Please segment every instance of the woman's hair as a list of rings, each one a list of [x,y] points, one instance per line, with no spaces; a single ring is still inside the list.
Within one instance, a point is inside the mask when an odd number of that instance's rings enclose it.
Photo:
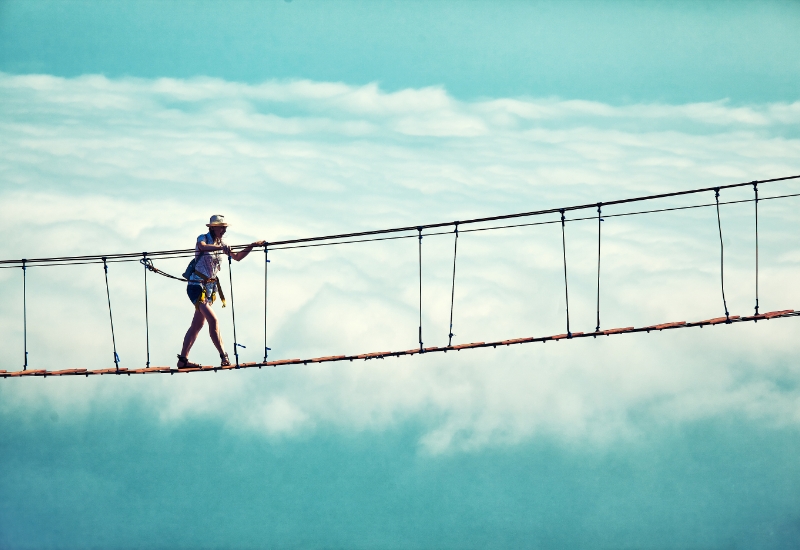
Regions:
[[[214,241],[215,242],[219,243],[221,241],[221,237],[222,233],[225,228],[224,226],[218,226],[216,227],[210,227],[210,232]],[[215,229],[219,231],[215,233]]]

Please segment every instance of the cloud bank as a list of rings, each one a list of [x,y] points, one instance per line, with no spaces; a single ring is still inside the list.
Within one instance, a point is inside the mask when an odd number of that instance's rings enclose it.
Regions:
[[[301,81],[249,85],[212,79],[156,80],[0,75],[0,213],[11,228],[2,248],[4,258],[189,248],[211,214],[223,213],[233,222],[228,241],[270,240],[491,215],[800,173],[800,103],[734,106],[724,101],[685,105],[608,105],[594,102],[528,98],[456,101],[441,87],[384,93],[379,86]],[[141,405],[168,424],[198,417],[219,419],[237,430],[255,430],[269,437],[296,437],[320,429],[381,430],[409,421],[424,426],[421,449],[436,453],[518,443],[532,437],[551,437],[568,444],[606,444],[620,438],[642,437],[650,427],[739,414],[773,425],[800,422],[794,320],[751,325],[458,353],[438,356],[195,376],[85,379],[7,380],[0,385],[4,415],[52,407],[66,420]],[[303,357],[415,347],[418,327],[417,241],[404,240],[272,252],[267,336],[275,357]],[[604,327],[705,318],[722,314],[715,212],[707,209],[607,219],[603,224],[601,320]],[[461,234],[456,278],[454,328],[458,342],[560,333],[564,330],[564,292],[560,226],[541,226]],[[101,266],[35,268],[28,271],[29,350],[31,366],[106,366],[112,354]],[[761,202],[761,310],[793,308],[800,302],[792,283],[799,268],[797,198]],[[753,204],[723,206],[726,297],[732,314],[750,314],[754,301]],[[448,341],[453,235],[440,235],[423,240],[423,339],[432,346]],[[566,225],[572,330],[595,329],[597,221]],[[130,263],[109,268],[119,354],[128,368],[144,364],[144,309],[141,265]],[[192,312],[181,284],[149,278],[152,361],[171,365]],[[237,328],[244,361],[261,359],[263,344],[263,253],[235,265]],[[14,370],[21,364],[21,273],[2,269],[0,282],[8,291],[0,310],[2,369]],[[204,334],[192,357],[207,364],[217,360]],[[796,183],[763,186],[762,196],[797,192]],[[713,196],[658,203],[660,207],[713,202]],[[229,351],[232,339],[229,310],[219,310]],[[723,200],[750,199],[753,190],[724,192]],[[156,265],[179,274],[185,263],[175,259]]]

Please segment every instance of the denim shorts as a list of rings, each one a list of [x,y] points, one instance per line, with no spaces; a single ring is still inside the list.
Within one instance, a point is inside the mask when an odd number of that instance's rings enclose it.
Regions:
[[[204,289],[202,285],[198,284],[187,284],[187,294],[191,302],[196,305],[204,294]]]

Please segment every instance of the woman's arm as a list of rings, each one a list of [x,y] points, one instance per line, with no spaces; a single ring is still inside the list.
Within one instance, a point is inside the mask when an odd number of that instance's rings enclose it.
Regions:
[[[228,250],[225,254],[229,254],[231,258],[237,261],[241,261],[243,259],[251,252],[254,247],[261,247],[265,245],[267,241],[260,241],[254,242],[248,245],[243,249],[237,252],[232,251]]]
[[[227,245],[223,245],[209,244],[198,240],[197,247],[201,252],[224,251],[227,249]]]

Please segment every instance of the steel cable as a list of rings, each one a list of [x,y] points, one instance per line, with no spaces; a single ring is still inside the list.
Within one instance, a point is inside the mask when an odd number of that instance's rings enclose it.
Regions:
[[[715,189],[715,197],[717,204],[716,210],[717,216],[720,245],[720,275],[722,296],[726,319],[726,323],[730,323],[730,318],[725,297],[724,284],[724,247],[721,228],[721,223],[719,207],[719,189]]]
[[[758,184],[753,182],[753,186],[755,195],[754,201],[755,213],[755,315],[758,315],[759,305],[759,245],[758,222],[758,204],[759,200],[758,193]]]
[[[424,352],[423,351],[422,328],[422,272],[421,268],[422,264],[421,251],[421,246],[423,237],[422,234],[422,227],[418,227],[418,236],[419,278],[419,337],[420,353]]]
[[[602,203],[598,203],[597,207],[598,231],[598,245],[597,268],[597,291],[596,314],[597,314],[596,321],[596,326],[595,333],[600,331],[600,278],[601,258],[601,223],[603,220],[601,210]]]
[[[143,252],[143,258],[139,261],[143,264],[144,278],[144,288],[145,310],[146,332],[146,368],[150,368],[150,356],[149,333],[149,322],[148,299],[148,292],[147,277],[148,267],[147,252]]]
[[[453,328],[453,320],[454,298],[454,290],[456,270],[457,246],[459,233],[458,228],[458,221],[456,221],[454,231],[455,235],[454,240],[454,251],[453,270],[452,277],[451,298],[450,319],[448,341],[448,346],[452,346]]]
[[[108,280],[108,267],[106,262],[106,258],[103,258],[103,262],[108,305],[110,322],[114,357],[115,368],[119,373],[119,362],[120,360],[116,348],[113,320],[111,305],[110,300],[110,294]]]
[[[451,226],[454,222],[443,222],[417,226],[411,226],[377,230],[277,241],[272,242],[274,251],[281,245],[296,244],[321,241],[325,241],[391,233],[412,231],[416,229],[430,229]],[[682,191],[643,196],[604,202],[604,206],[618,205],[705,192],[713,190],[735,188],[752,184],[774,182],[798,179],[800,175],[791,176],[706,188],[700,188]],[[554,208],[511,214],[478,218],[459,221],[461,225],[550,214],[565,211],[582,210],[596,207],[596,203]],[[83,260],[120,259],[135,260],[141,253],[126,253],[122,254],[108,254],[102,257],[94,255],[84,256],[28,259],[28,263],[47,263]],[[188,254],[194,251],[189,249],[150,252],[151,257],[180,254]],[[0,264],[19,264],[21,260],[0,260]],[[233,245],[232,250],[242,249],[249,245]]]
[[[27,339],[27,314],[26,291],[26,272],[27,268],[25,259],[22,260],[23,282],[23,328],[24,350],[24,360],[23,371],[27,370],[28,362]]]
[[[567,269],[565,241],[565,219],[564,210],[561,210],[561,218],[562,246],[564,266],[565,293],[566,305],[566,316],[567,338],[572,338],[570,328],[569,309],[568,292]]]

